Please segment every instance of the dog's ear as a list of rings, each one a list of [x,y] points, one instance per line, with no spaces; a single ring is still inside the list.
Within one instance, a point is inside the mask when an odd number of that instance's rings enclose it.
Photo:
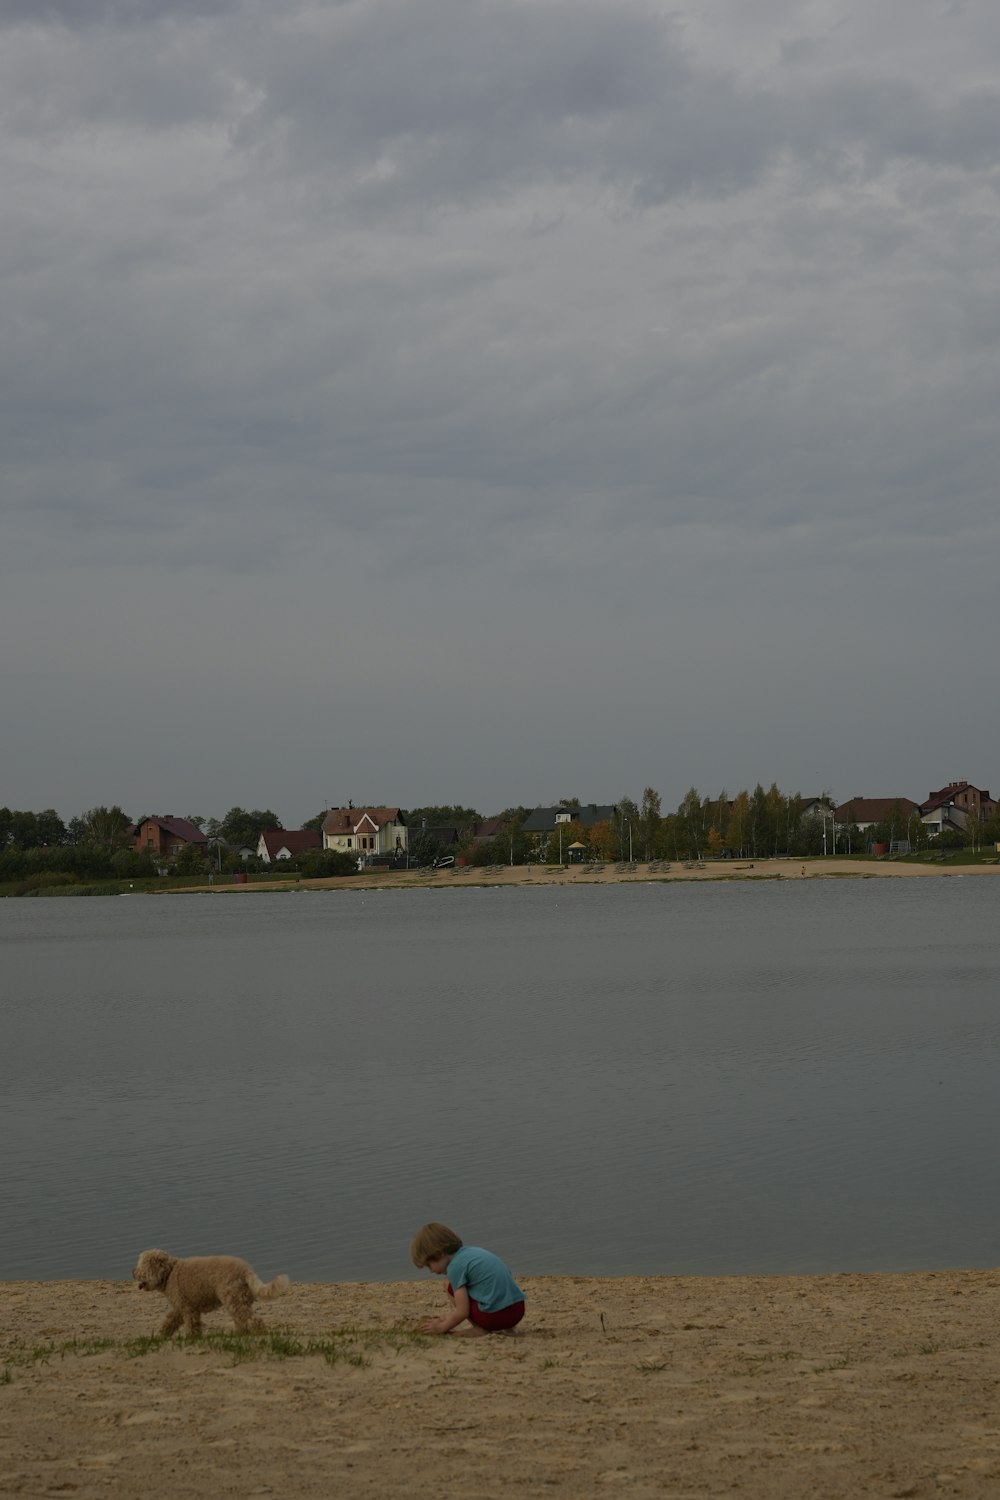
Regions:
[[[146,1280],[152,1288],[159,1288],[166,1282],[176,1262],[174,1257],[160,1250],[152,1250],[143,1253],[140,1257],[138,1266],[142,1279]]]

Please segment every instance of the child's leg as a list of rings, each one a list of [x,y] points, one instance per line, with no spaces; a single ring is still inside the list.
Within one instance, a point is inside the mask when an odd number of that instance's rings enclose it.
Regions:
[[[469,1325],[452,1331],[466,1336],[476,1336],[497,1333],[512,1335],[519,1335],[521,1331],[516,1326],[524,1316],[524,1302],[522,1301],[494,1313],[484,1312],[479,1306],[475,1299],[470,1298]]]

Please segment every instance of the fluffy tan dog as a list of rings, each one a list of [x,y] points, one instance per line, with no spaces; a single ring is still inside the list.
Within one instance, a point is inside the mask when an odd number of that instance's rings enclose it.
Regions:
[[[176,1258],[160,1250],[149,1250],[141,1253],[132,1274],[139,1291],[158,1291],[168,1298],[172,1308],[158,1331],[162,1335],[172,1335],[184,1323],[187,1334],[196,1335],[201,1332],[201,1315],[223,1306],[229,1311],[237,1331],[261,1331],[265,1325],[252,1314],[255,1299],[273,1299],[289,1291],[289,1277],[281,1274],[265,1285],[245,1260],[229,1256]]]

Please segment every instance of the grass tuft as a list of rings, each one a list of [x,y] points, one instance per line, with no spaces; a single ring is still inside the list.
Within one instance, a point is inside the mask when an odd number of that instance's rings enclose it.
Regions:
[[[131,1359],[143,1358],[166,1348],[183,1348],[202,1353],[212,1351],[230,1355],[234,1365],[308,1357],[320,1357],[330,1366],[342,1362],[361,1369],[370,1367],[372,1351],[384,1349],[400,1354],[405,1348],[426,1348],[427,1341],[414,1333],[395,1327],[390,1329],[338,1328],[323,1336],[304,1336],[282,1328],[255,1333],[241,1333],[231,1330],[212,1330],[195,1337],[168,1337],[153,1335],[129,1339],[98,1338],[69,1340],[58,1343],[28,1344],[18,1340],[11,1343],[4,1352],[5,1369],[0,1384],[9,1384],[12,1368],[49,1364],[55,1359],[84,1358],[115,1350]]]

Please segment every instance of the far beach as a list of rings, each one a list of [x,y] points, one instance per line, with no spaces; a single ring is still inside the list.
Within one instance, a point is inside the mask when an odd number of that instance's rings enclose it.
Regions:
[[[464,866],[406,871],[368,870],[356,875],[308,879],[254,877],[252,883],[235,884],[232,876],[220,876],[217,883],[193,889],[243,893],[266,889],[339,889],[460,888],[464,886],[600,885],[618,883],[738,881],[846,879],[1000,877],[1000,862],[918,861],[899,859],[812,858],[652,862],[634,862],[634,868],[609,862],[597,867],[588,864]]]

